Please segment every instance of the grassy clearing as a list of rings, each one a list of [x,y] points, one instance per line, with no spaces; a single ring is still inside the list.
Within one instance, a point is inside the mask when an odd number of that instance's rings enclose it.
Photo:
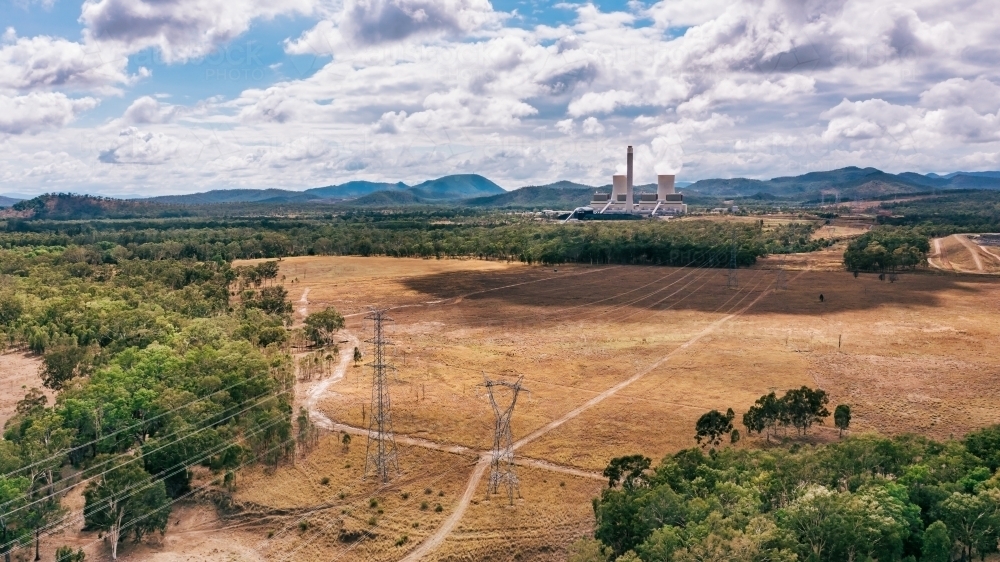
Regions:
[[[806,385],[827,389],[833,404],[850,403],[854,412],[853,432],[897,433],[917,430],[939,439],[1000,421],[1000,408],[990,399],[997,391],[1000,327],[994,322],[1000,295],[1000,279],[923,273],[901,275],[898,283],[879,282],[874,275],[854,276],[835,267],[837,248],[785,260],[789,290],[765,296],[755,307],[712,332],[624,390],[521,449],[521,455],[598,472],[612,456],[639,452],[654,458],[694,445],[694,419],[709,409],[730,407],[741,413],[763,393]],[[480,386],[482,376],[523,375],[530,393],[519,400],[514,420],[515,439],[560,417],[606,389],[647,367],[721,318],[741,300],[749,302],[774,281],[779,261],[769,258],[754,269],[739,271],[743,293],[726,290],[724,271],[621,266],[544,268],[484,262],[412,260],[412,275],[382,276],[381,267],[398,268],[398,260],[347,258],[295,258],[282,261],[285,276],[309,259],[305,280],[288,286],[294,302],[308,285],[310,307],[330,304],[350,314],[363,311],[362,302],[404,307],[392,311],[397,373],[392,385],[395,432],[480,449],[490,446],[492,415]],[[557,560],[575,533],[585,532],[592,518],[589,503],[601,483],[522,466],[522,500],[514,510],[483,502],[483,491],[435,556],[440,559]],[[412,548],[449,514],[471,468],[463,457],[406,446],[399,457],[413,469],[412,477],[433,479],[433,472],[465,462],[450,482],[444,501],[435,494],[445,483],[403,485],[411,495],[404,501],[398,491],[379,499],[378,539],[362,541],[342,556],[346,560],[389,559]],[[242,480],[240,498],[294,509],[321,503],[333,492],[348,486],[351,515],[344,527],[365,529],[372,514],[361,483],[363,437],[358,437],[346,460],[335,445],[324,445],[297,468]],[[331,386],[320,407],[332,420],[363,427],[369,395],[367,369],[350,367],[344,380]],[[273,540],[273,555],[314,538],[299,560],[323,559],[323,549],[342,546],[337,534],[311,528]],[[362,317],[348,316],[348,330],[364,337]],[[835,430],[816,428],[810,441],[836,439]],[[318,522],[341,518],[339,503]],[[756,438],[743,440],[739,446],[761,446]]]

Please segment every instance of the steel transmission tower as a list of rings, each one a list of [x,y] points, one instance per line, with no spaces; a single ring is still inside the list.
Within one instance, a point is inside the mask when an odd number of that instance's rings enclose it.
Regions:
[[[368,478],[370,474],[383,483],[387,483],[393,474],[398,474],[397,450],[392,430],[390,401],[387,372],[394,368],[386,362],[385,346],[391,344],[385,339],[383,323],[391,320],[383,310],[374,310],[364,318],[373,322],[373,338],[367,341],[373,345],[373,361],[371,365],[373,372],[372,392],[364,477]]]
[[[495,381],[490,379],[484,375],[485,383],[489,398],[496,417],[494,429],[494,440],[491,461],[488,493],[497,494],[501,485],[505,487],[511,505],[513,505],[515,493],[519,496],[519,482],[514,469],[513,441],[511,427],[511,417],[520,391],[525,390],[521,385],[523,377],[518,378],[517,382]],[[502,411],[493,392],[495,386],[502,386],[510,389],[512,396],[509,406]]]
[[[732,233],[731,252],[731,257],[729,267],[729,273],[727,281],[727,288],[732,289],[738,289],[739,286],[737,272],[737,245],[736,229],[734,228]]]
[[[777,290],[783,290],[787,289],[787,277],[786,272],[784,268],[784,256],[782,256],[776,276],[775,285]]]

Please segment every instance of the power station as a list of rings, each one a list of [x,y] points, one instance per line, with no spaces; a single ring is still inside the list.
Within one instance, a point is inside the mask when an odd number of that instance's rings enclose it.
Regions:
[[[685,214],[688,206],[684,203],[683,194],[675,192],[675,175],[657,175],[656,193],[641,193],[636,201],[633,180],[633,147],[628,145],[626,175],[612,175],[612,193],[595,193],[590,203],[591,213],[605,215],[621,214],[655,216]],[[579,210],[574,214],[580,214]]]

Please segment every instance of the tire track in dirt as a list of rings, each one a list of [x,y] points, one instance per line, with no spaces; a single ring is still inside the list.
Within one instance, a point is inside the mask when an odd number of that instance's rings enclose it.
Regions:
[[[300,306],[298,312],[305,318],[308,314],[308,299],[307,299],[310,288],[306,287],[303,292],[299,300]]]
[[[946,260],[943,258],[941,246],[941,238],[934,238],[932,241],[933,250],[934,250],[932,255],[928,256],[928,265],[937,269],[945,271],[949,269],[944,266]],[[937,258],[939,263],[935,264],[933,260]]]
[[[984,272],[984,268],[978,250],[977,252],[978,246],[972,243],[967,236],[959,234],[953,236],[971,253],[978,272]]]
[[[980,245],[979,248],[980,249],[984,252],[996,259],[999,264],[1000,262],[1000,255],[997,254],[985,247]]]

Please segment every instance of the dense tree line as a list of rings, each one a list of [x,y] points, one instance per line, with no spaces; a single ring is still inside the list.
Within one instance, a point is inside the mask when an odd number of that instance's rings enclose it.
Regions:
[[[844,264],[849,271],[867,271],[882,272],[912,269],[925,263],[927,254],[930,250],[930,242],[927,236],[912,228],[880,226],[875,228],[851,241],[844,253]]]
[[[64,248],[75,245],[99,248],[94,260],[105,265],[124,260],[190,260],[221,263],[248,258],[275,258],[298,255],[346,255],[438,258],[463,257],[550,264],[567,262],[727,266],[735,230],[738,266],[747,266],[766,254],[811,251],[825,246],[827,241],[810,239],[814,228],[811,224],[788,224],[766,229],[759,223],[729,223],[709,220],[604,222],[565,224],[544,224],[521,215],[491,214],[442,218],[433,214],[397,214],[372,212],[344,214],[328,219],[246,219],[229,223],[214,219],[67,222],[49,221],[9,221],[0,245],[11,249],[42,248]]]
[[[962,232],[969,233],[1000,232],[1000,191],[990,190],[961,190],[944,192],[934,196],[896,202],[884,202],[879,207],[892,212],[892,216],[879,217],[880,222],[887,225],[908,226],[925,235],[933,237],[940,237]]]
[[[44,385],[58,392],[52,404],[38,389],[31,389],[19,403],[0,440],[0,551],[9,561],[12,550],[40,540],[46,531],[68,524],[102,530],[109,536],[114,554],[120,541],[164,530],[172,500],[190,493],[196,472],[232,486],[236,468],[259,462],[272,466],[292,456],[297,445],[310,446],[316,439],[312,426],[295,428],[292,410],[292,364],[287,345],[291,306],[283,289],[275,283],[277,264],[270,261],[252,268],[231,268],[227,262],[195,259],[171,254],[144,260],[141,253],[106,240],[84,245],[24,246],[0,235],[5,250],[0,249],[0,349],[27,349],[42,356]],[[61,501],[72,482],[63,479],[67,466],[79,473],[86,503],[81,521],[67,523]],[[327,338],[332,324],[328,321],[316,327]]]
[[[668,562],[719,560],[746,562],[773,561],[837,562],[855,560],[949,562],[955,560],[971,561],[996,552],[1000,533],[1000,452],[1000,425],[971,433],[963,440],[939,442],[913,435],[886,438],[862,435],[827,445],[758,449],[726,448],[708,455],[694,448],[666,457],[653,470],[649,459],[638,455],[613,459],[608,467],[609,486],[594,503],[596,519],[595,540],[582,540],[572,548],[571,562],[625,561]]]

